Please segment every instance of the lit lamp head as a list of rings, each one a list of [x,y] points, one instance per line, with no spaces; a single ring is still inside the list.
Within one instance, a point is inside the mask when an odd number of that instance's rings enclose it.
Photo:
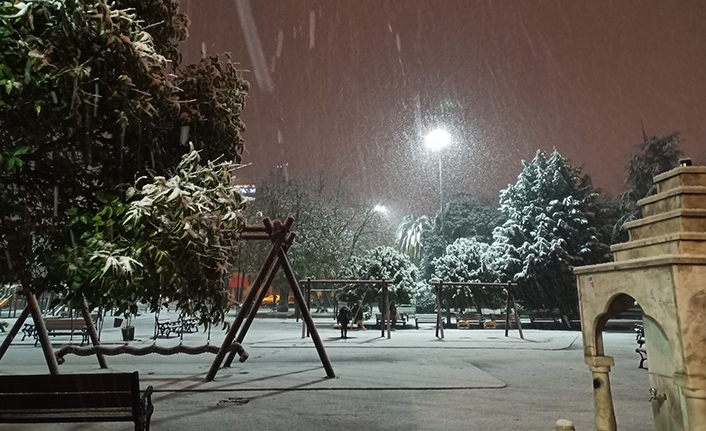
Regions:
[[[449,133],[442,129],[435,129],[427,134],[425,137],[425,145],[430,151],[436,152],[441,150],[449,145],[451,141],[451,137]]]

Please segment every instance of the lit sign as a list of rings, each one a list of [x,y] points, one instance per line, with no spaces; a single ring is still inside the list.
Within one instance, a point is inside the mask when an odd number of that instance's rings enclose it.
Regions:
[[[255,194],[257,189],[255,185],[238,185],[238,186],[243,194]]]

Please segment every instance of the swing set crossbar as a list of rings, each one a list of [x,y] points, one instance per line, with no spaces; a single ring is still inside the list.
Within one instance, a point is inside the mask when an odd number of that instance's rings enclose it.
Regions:
[[[437,280],[430,281],[434,288],[436,296],[437,312],[437,337],[441,334],[440,338],[444,339],[443,325],[441,325],[441,294],[445,286],[470,287],[493,288],[503,289],[506,293],[505,335],[505,337],[509,337],[509,331],[511,320],[511,311],[513,311],[512,318],[514,321],[520,336],[520,338],[524,340],[523,332],[517,308],[515,294],[518,286],[515,282],[501,283],[469,282],[456,282]]]

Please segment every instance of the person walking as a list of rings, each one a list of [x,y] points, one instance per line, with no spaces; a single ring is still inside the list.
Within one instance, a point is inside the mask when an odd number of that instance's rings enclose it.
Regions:
[[[391,301],[389,311],[389,318],[391,322],[392,328],[392,330],[394,330],[397,318],[397,308],[395,304],[395,301]]]
[[[341,339],[347,339],[347,333],[348,325],[351,319],[351,311],[347,306],[343,306],[339,311],[337,318],[338,323],[341,325]]]

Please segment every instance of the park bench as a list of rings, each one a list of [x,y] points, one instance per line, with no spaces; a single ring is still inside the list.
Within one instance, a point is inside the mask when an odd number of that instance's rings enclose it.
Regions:
[[[546,327],[553,328],[561,327],[563,323],[567,328],[571,328],[571,324],[567,316],[561,314],[559,310],[555,309],[542,309],[531,311],[529,314],[530,320],[534,328]]]
[[[403,316],[404,316],[406,322],[409,322],[416,314],[416,305],[414,304],[401,304],[397,306],[397,311],[398,315]]]
[[[400,324],[400,322],[402,327],[406,326],[406,321],[407,321],[405,316],[398,313],[396,318],[395,320],[395,324]],[[382,319],[382,314],[376,314],[376,326],[380,327]],[[389,314],[386,314],[386,319],[389,319]],[[390,322],[390,323],[392,327],[392,322]]]
[[[504,314],[492,314],[491,312],[490,317],[491,321],[495,322],[495,327],[498,328],[501,326],[504,327],[506,324],[506,319],[507,315],[503,313]],[[510,314],[511,324],[511,325],[515,323],[514,320],[514,316]]]
[[[32,375],[12,375],[0,376],[0,423],[65,423],[88,422],[134,422],[136,431],[148,431],[153,408],[151,400],[152,386],[148,387],[140,397],[138,372],[132,373],[96,374]]]
[[[195,318],[185,318],[183,319],[182,320],[182,326],[181,331],[187,333],[191,333],[198,332],[199,321]]]
[[[458,313],[457,316],[457,327],[459,328],[466,327],[470,329],[471,325],[477,325],[481,328],[484,328],[485,319],[481,313]]]
[[[425,315],[421,314],[423,315],[416,315],[415,318],[415,328],[419,330],[419,325],[420,323],[425,324],[432,324],[436,325],[437,321],[437,317],[436,314],[432,315]],[[442,326],[445,325],[445,321],[443,317],[441,318]]]
[[[647,354],[645,346],[646,342],[644,336],[644,326],[640,324],[635,324],[634,329],[636,333],[636,341],[639,347],[635,350],[640,356],[640,362],[638,368],[645,369],[644,364],[647,359]]]
[[[47,317],[44,320],[48,335],[53,337],[60,336],[68,336],[81,335],[82,338],[81,345],[88,343],[88,331],[85,322],[82,318]],[[34,323],[28,324],[26,323],[22,329],[23,335],[22,341],[29,336],[34,337],[35,341],[35,348],[39,343],[39,337]],[[99,318],[99,314],[91,314],[94,324]]]
[[[26,337],[34,337],[34,333],[36,329],[34,324],[26,323],[25,323],[22,329],[23,335],[22,340],[20,341],[24,341]]]
[[[183,319],[179,319],[175,321],[169,320],[161,320],[157,322],[157,331],[156,338],[169,338],[172,333],[179,335],[183,333],[190,333],[198,331],[198,320],[194,318],[185,318]]]

